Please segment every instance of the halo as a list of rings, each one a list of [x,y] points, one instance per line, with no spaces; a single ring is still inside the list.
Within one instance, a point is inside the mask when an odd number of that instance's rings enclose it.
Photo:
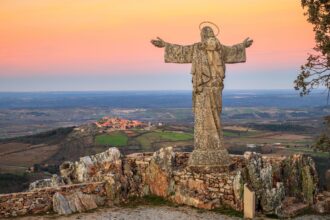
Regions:
[[[199,26],[199,30],[201,31],[203,23],[204,24],[210,24],[214,26],[215,28],[216,26],[217,32],[215,35],[216,37],[219,33],[219,28],[215,23],[208,21],[204,21],[200,23]]]

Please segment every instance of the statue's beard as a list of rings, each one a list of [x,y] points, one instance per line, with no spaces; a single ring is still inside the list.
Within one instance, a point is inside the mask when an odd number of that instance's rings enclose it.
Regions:
[[[202,35],[201,43],[201,47],[202,49],[211,50],[219,50],[221,46],[220,41],[214,36],[207,36],[203,37]]]

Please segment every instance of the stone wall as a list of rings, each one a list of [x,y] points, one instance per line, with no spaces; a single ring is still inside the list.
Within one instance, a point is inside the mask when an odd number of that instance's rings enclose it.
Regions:
[[[129,195],[140,196],[152,194],[166,198],[176,203],[190,205],[198,208],[211,209],[220,206],[224,204],[238,210],[242,211],[242,201],[240,189],[241,185],[237,186],[237,180],[235,180],[238,170],[231,171],[220,173],[212,173],[194,172],[186,167],[190,153],[174,153],[170,147],[159,151],[152,155],[148,154],[134,154],[126,156],[124,164],[126,164],[125,172],[125,176],[128,177],[129,191]],[[238,166],[242,165],[242,157],[233,157],[233,160],[238,162]]]
[[[243,192],[244,184],[247,184],[252,190],[256,192],[256,205],[258,210],[268,214],[273,213],[281,215],[283,207],[282,203],[286,197],[295,197],[295,201],[305,203],[312,205],[315,200],[318,190],[317,186],[318,180],[314,162],[309,157],[301,155],[294,155],[290,157],[272,156],[264,156],[254,153],[247,153],[243,156],[231,155],[231,158],[233,166],[220,172],[214,172],[203,169],[200,171],[187,167],[189,153],[173,152],[171,148],[165,148],[153,154],[136,154],[128,155],[124,160],[124,175],[127,179],[128,189],[129,195],[141,196],[151,194],[157,195],[168,199],[179,204],[184,204],[200,208],[211,209],[225,205],[239,211],[243,211]]]
[[[53,196],[57,193],[64,195],[73,194],[71,193],[79,192],[90,195],[97,195],[106,198],[105,182],[94,182],[90,183],[74,184],[65,186],[57,187],[49,187],[37,189],[33,191],[16,193],[6,194],[0,194],[0,218],[5,217],[16,217],[14,216],[37,214],[52,212],[53,210]]]
[[[264,157],[259,154],[249,152],[242,156],[231,156],[232,165],[216,171],[211,167],[203,167],[199,168],[187,166],[189,153],[174,152],[169,146],[154,153],[137,153],[123,157],[117,148],[111,148],[103,153],[91,156],[84,157],[75,162],[66,162],[61,165],[60,169],[61,176],[53,177],[54,181],[46,180],[44,185],[41,180],[36,184],[31,184],[31,192],[2,195],[0,197],[0,217],[30,214],[43,213],[53,210],[60,214],[69,214],[75,212],[80,212],[104,205],[110,205],[128,201],[131,196],[157,195],[177,203],[205,209],[211,209],[223,206],[227,206],[239,211],[244,209],[243,199],[244,183],[256,194],[256,206],[259,212],[283,215],[283,201],[294,201],[286,197],[295,198],[295,201],[311,206],[314,202],[318,193],[317,184],[318,180],[314,162],[307,156],[297,155],[290,157]],[[54,187],[38,188],[49,184],[50,181]]]

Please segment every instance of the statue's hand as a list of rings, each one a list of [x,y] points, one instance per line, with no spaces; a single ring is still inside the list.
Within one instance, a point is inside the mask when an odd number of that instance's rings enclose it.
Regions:
[[[155,46],[160,48],[165,47],[165,43],[166,45],[165,41],[158,37],[157,36],[157,40],[151,40],[151,43]]]
[[[247,48],[251,46],[253,42],[253,40],[248,37],[249,38],[246,38],[243,42],[244,46]]]

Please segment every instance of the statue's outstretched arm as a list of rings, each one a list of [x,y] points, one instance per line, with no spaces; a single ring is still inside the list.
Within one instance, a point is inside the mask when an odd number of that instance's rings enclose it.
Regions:
[[[250,47],[252,45],[253,41],[252,39],[248,38],[247,38],[241,43],[230,46],[221,45],[224,47],[222,47],[224,52],[224,59],[225,63],[235,63],[246,62],[246,48]]]
[[[243,41],[243,43],[246,48],[250,47],[253,43],[253,39],[250,39],[249,37],[247,38]]]
[[[155,39],[151,40],[151,43],[155,46],[159,48],[164,48],[165,46],[164,55],[164,61],[167,63],[192,63],[192,61],[193,49],[194,45],[185,45],[187,46],[181,45],[173,44],[166,42],[160,38],[158,36],[157,39]]]
[[[166,43],[165,41],[158,37],[157,38],[156,40],[154,39],[151,40],[151,43],[155,46],[161,48],[165,47]]]

